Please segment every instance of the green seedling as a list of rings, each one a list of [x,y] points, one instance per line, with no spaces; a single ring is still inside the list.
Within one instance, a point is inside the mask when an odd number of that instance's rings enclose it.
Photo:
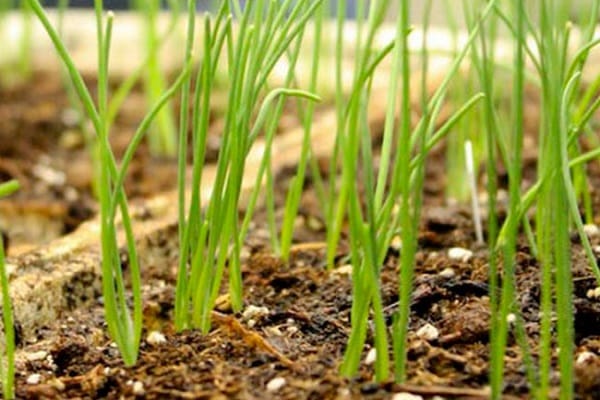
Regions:
[[[127,201],[123,188],[123,181],[130,161],[141,140],[159,111],[178,90],[189,75],[189,65],[185,66],[182,72],[171,87],[162,96],[143,119],[125,153],[119,169],[108,140],[108,57],[112,33],[112,22],[114,17],[111,12],[104,18],[102,1],[95,1],[95,8],[98,48],[98,97],[96,105],[91,96],[56,30],[50,22],[38,0],[29,0],[31,8],[43,26],[54,45],[69,74],[76,92],[94,128],[101,166],[98,183],[100,207],[103,293],[106,319],[110,336],[114,340],[121,352],[125,364],[132,365],[137,359],[142,327],[141,280],[131,218],[129,214]],[[133,300],[133,310],[130,314],[122,271],[120,250],[117,242],[116,227],[117,208],[120,212],[121,223],[125,232],[127,255],[131,277],[131,289]]]
[[[9,277],[6,269],[4,243],[0,234],[0,284],[2,295],[2,314],[4,330],[4,348],[2,352],[3,357],[0,361],[0,375],[2,386],[3,399],[14,399],[15,352],[15,335],[13,313],[9,290]],[[6,197],[19,189],[19,183],[14,180],[0,184],[0,198]]]
[[[171,30],[167,30],[164,34],[159,32],[158,21],[162,1],[158,0],[133,0],[131,5],[143,16],[144,22],[147,57],[143,70],[146,95],[148,104],[155,104],[167,88],[167,79],[160,64],[159,52],[161,41],[165,40]],[[175,118],[171,104],[166,104],[159,113],[148,137],[150,151],[157,156],[170,157],[175,157],[177,153],[177,130]],[[172,0],[168,2],[171,8],[170,17],[174,24],[178,19],[178,12],[179,6],[178,1]]]
[[[232,9],[227,2],[222,4],[213,22],[209,19],[205,20],[203,55],[196,79],[193,113],[191,120],[193,155],[191,200],[187,209],[184,181],[185,167],[181,159],[186,153],[187,145],[180,142],[180,232],[181,248],[176,297],[175,319],[178,330],[191,326],[207,332],[210,327],[212,309],[220,289],[226,263],[229,267],[229,293],[234,310],[242,307],[242,292],[240,262],[240,251],[247,228],[247,222],[240,224],[237,213],[246,159],[262,128],[267,125],[261,170],[255,192],[260,190],[263,173],[267,170],[274,125],[268,122],[272,104],[279,96],[300,96],[315,101],[318,97],[300,90],[282,88],[269,91],[258,110],[259,98],[266,89],[267,79],[276,64],[299,36],[321,1],[304,2],[285,1],[281,4],[261,0],[250,3],[242,10],[236,2]],[[206,148],[210,95],[217,69],[222,67],[222,56],[226,56],[230,84],[222,145],[216,167],[216,177],[205,209],[201,210],[202,197],[202,173]],[[231,25],[232,13],[239,21],[238,29],[234,32]],[[253,207],[247,209],[245,221],[249,220]],[[281,112],[281,103],[275,107],[275,116]],[[182,114],[182,126],[187,126],[186,117]]]

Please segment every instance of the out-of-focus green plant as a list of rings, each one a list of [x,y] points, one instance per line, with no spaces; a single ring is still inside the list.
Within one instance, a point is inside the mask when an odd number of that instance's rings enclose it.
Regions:
[[[158,24],[162,2],[158,0],[131,0],[132,5],[143,17],[145,45],[148,56],[143,70],[145,90],[148,104],[153,104],[157,101],[167,88],[167,78],[160,63],[160,43],[169,33],[168,29],[161,33]],[[167,104],[159,113],[148,136],[148,141],[151,153],[159,156],[174,157],[177,153],[177,129],[175,117],[171,104]],[[180,8],[179,1],[172,0],[168,1],[170,8],[170,18],[175,22],[179,17]]]

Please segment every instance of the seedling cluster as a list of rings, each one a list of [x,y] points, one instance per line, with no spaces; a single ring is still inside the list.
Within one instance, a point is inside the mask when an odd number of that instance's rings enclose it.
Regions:
[[[159,66],[158,50],[163,39],[155,25],[159,2],[135,2],[146,19],[148,57],[137,71],[111,96],[107,85],[114,14],[105,11],[101,0],[95,0],[98,59],[97,96],[94,101],[57,31],[38,0],[27,0],[24,7],[39,19],[57,49],[81,108],[94,127],[90,147],[98,159],[97,192],[100,206],[103,290],[107,328],[128,366],[136,363],[142,330],[142,280],[123,181],[140,142],[149,134],[153,151],[178,158],[179,255],[174,323],[178,330],[191,328],[209,332],[212,311],[228,267],[228,288],[233,310],[240,311],[244,305],[240,255],[260,194],[265,194],[273,250],[288,261],[305,176],[310,175],[318,195],[327,231],[327,266],[334,269],[341,234],[347,225],[353,288],[351,331],[339,373],[348,377],[355,375],[363,356],[370,320],[374,331],[375,379],[386,380],[392,371],[397,382],[406,380],[407,339],[426,166],[431,149],[445,139],[450,155],[461,154],[449,167],[457,169],[467,191],[475,189],[478,165],[485,165],[487,203],[485,237],[488,254],[491,316],[490,381],[492,399],[502,398],[505,344],[510,330],[519,341],[532,396],[546,399],[550,390],[553,343],[560,347],[557,365],[561,375],[560,398],[573,397],[573,354],[574,346],[570,232],[576,229],[600,285],[600,276],[579,209],[583,205],[586,222],[592,222],[593,212],[585,165],[600,155],[597,147],[585,153],[581,142],[598,143],[591,122],[599,104],[600,75],[585,86],[581,76],[589,54],[600,41],[594,37],[600,2],[587,2],[576,26],[569,21],[570,1],[542,0],[534,5],[518,0],[465,0],[461,3],[466,35],[459,44],[459,28],[454,28],[456,45],[447,56],[450,61],[441,83],[430,89],[430,60],[433,56],[428,44],[432,0],[424,0],[422,20],[410,22],[412,1],[356,1],[355,36],[348,38],[345,0],[224,1],[199,19],[196,1],[187,1],[186,38],[180,71],[169,85]],[[299,164],[287,192],[282,226],[276,226],[271,147],[285,102],[294,97],[303,128]],[[516,245],[523,231],[541,267],[541,334],[535,363],[515,295]],[[311,135],[325,52],[334,53],[336,133],[327,176],[323,176],[311,151]],[[109,142],[111,123],[136,80],[143,75],[150,105],[121,161],[116,159]],[[523,188],[524,94],[527,86],[538,88],[541,99],[537,180],[531,187]],[[205,199],[204,171],[212,96],[223,75],[227,82],[227,109],[211,196]],[[380,275],[391,242],[400,238],[398,305],[390,327],[384,314]],[[367,107],[379,74],[388,74],[387,105],[380,149],[376,149]],[[241,219],[238,215],[242,182],[249,153],[260,135],[265,145],[255,187]],[[508,211],[504,222],[497,219],[498,165],[508,172]],[[125,285],[117,239],[116,218],[124,228],[131,286]],[[11,398],[14,348],[7,330],[4,398]],[[300,57],[310,57],[307,85],[301,88],[296,70]],[[280,86],[272,87],[270,77],[283,60],[287,70]],[[501,59],[495,52],[498,42],[507,43],[513,57]],[[354,53],[351,76],[346,70],[349,39]],[[173,116],[171,100],[181,97],[179,121]],[[4,327],[11,326],[9,301],[4,301]],[[377,40],[382,29],[394,29],[383,45]],[[3,298],[9,300],[5,272],[1,270]],[[509,109],[498,107],[498,99],[509,99]],[[175,11],[167,36],[180,20]],[[452,113],[442,118],[442,112],[449,103]],[[326,22],[336,8],[333,25]],[[446,1],[448,9],[455,8],[455,1]],[[464,164],[470,165],[470,176],[465,174]],[[414,121],[416,103],[420,114]],[[469,63],[468,74],[460,72]],[[312,38],[307,52],[306,37]],[[461,192],[448,194],[459,199]],[[457,26],[453,14],[450,26]],[[503,83],[494,80],[500,73]]]

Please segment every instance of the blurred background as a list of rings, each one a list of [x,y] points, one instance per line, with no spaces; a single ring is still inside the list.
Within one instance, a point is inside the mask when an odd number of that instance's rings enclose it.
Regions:
[[[458,0],[432,0],[431,24],[436,25],[447,25],[450,20],[459,26],[463,24],[463,17],[457,4],[462,3]],[[562,0],[568,3],[571,8],[571,18],[576,23],[581,16],[579,10],[586,8],[581,6],[587,4],[593,1],[599,0]],[[114,10],[122,10],[130,8],[136,3],[136,0],[104,0],[104,8]],[[426,1],[411,1],[411,20],[418,24],[422,19],[423,11]],[[69,0],[69,7],[76,8],[86,8],[93,7],[94,0]],[[197,0],[198,10],[206,10],[219,3],[219,0]],[[355,17],[355,9],[358,0],[346,0],[347,8],[347,18],[351,19]],[[396,14],[401,0],[391,4],[391,12],[388,18],[393,19]],[[40,2],[46,6],[52,7],[56,6],[58,0],[44,0]],[[336,0],[329,0],[334,13]],[[538,2],[533,1],[528,3],[535,9]],[[162,0],[163,7],[167,7],[168,1]],[[486,0],[467,0],[474,1],[484,2]],[[240,0],[243,4],[249,0]],[[181,5],[186,3],[181,0]],[[537,14],[533,11],[532,15]]]
[[[104,9],[121,10],[131,8],[131,6],[136,0],[104,0]],[[71,0],[69,3],[69,7],[82,8],[93,7],[94,1],[92,0]],[[218,1],[212,0],[198,0],[197,2],[199,10],[207,10]],[[348,18],[354,18],[354,11],[356,4],[356,0],[347,0],[347,14]],[[52,7],[56,6],[58,0],[41,1],[44,5]],[[168,2],[162,1],[163,5],[166,7]],[[245,4],[245,1],[241,2]]]

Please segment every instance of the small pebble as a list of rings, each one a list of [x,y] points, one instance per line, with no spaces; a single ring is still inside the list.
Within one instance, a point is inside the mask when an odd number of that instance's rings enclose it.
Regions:
[[[27,360],[32,362],[35,361],[39,361],[45,359],[48,355],[48,353],[49,352],[41,350],[43,351],[40,351],[29,353],[26,354],[25,357]]]
[[[401,393],[397,393],[392,396],[392,400],[423,400],[423,397],[419,395],[415,395],[407,392],[399,392]]]
[[[134,383],[133,381],[132,390],[133,394],[137,396],[141,396],[145,394],[145,391],[143,383],[139,381],[135,381]]]
[[[41,374],[37,373],[36,373],[29,375],[26,380],[26,383],[30,385],[36,385],[40,383],[42,378]]]
[[[594,237],[598,236],[598,235],[600,232],[600,230],[597,225],[593,224],[585,224],[583,227],[583,229],[586,235],[591,238]]]
[[[152,331],[147,335],[146,342],[152,345],[156,345],[167,342],[166,338],[161,332],[157,331]]]
[[[374,348],[370,349],[366,356],[365,360],[365,364],[368,365],[372,365],[376,360],[376,350],[377,349]]]
[[[449,267],[447,267],[438,274],[443,278],[448,279],[449,279],[453,278],[456,274],[453,268]]]
[[[245,262],[250,258],[251,254],[249,249],[245,247],[241,249],[240,254],[240,260],[243,262]]]
[[[62,111],[61,116],[61,120],[64,125],[73,127],[77,125],[81,120],[81,116],[80,112],[73,108],[66,108]]]
[[[439,330],[431,324],[427,323],[417,330],[416,335],[420,338],[429,341],[435,340],[439,338]]]
[[[339,275],[350,275],[352,274],[352,270],[353,268],[351,264],[346,264],[334,269],[332,272],[332,274]]]
[[[10,278],[15,275],[17,268],[18,267],[14,264],[8,263],[8,261],[5,265],[6,274],[8,278]]]
[[[279,326],[273,326],[265,328],[266,332],[267,332],[274,336],[278,337],[282,337],[283,335],[283,334]]]
[[[593,289],[589,289],[586,293],[586,296],[590,299],[596,299],[600,298],[600,287],[597,287]]]
[[[589,351],[584,351],[580,353],[579,353],[576,360],[576,364],[583,364],[589,360],[596,358],[596,355],[593,353]]]
[[[232,311],[232,306],[230,297],[229,293],[224,293],[226,294],[219,295],[216,300],[214,308],[218,311],[226,313]]]
[[[448,256],[450,259],[457,260],[464,262],[466,262],[470,260],[473,255],[473,252],[467,249],[459,247],[453,247],[448,250]]]
[[[65,184],[66,180],[66,175],[61,171],[54,169],[49,166],[40,164],[35,164],[32,169],[32,174],[36,177],[50,185],[61,186]]]
[[[66,186],[65,188],[64,186],[64,195],[65,199],[69,202],[74,202],[78,201],[80,196],[78,192],[75,188],[70,186]]]
[[[267,307],[261,306],[248,305],[245,309],[242,314],[242,317],[246,320],[253,319],[253,318],[265,316],[269,314],[269,310]]]
[[[287,384],[286,379],[282,377],[276,377],[269,381],[266,386],[267,391],[272,392],[274,392],[279,390],[284,386]]]
[[[390,247],[394,250],[399,252],[401,250],[402,246],[402,241],[400,236],[398,235],[397,235],[393,237],[390,244]]]

